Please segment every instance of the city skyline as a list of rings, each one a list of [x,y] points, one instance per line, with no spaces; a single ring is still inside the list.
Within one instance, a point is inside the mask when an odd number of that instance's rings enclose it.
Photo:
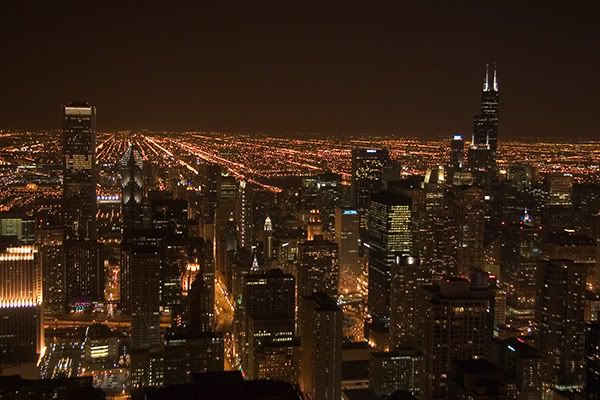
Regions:
[[[93,103],[100,111],[99,130],[134,129],[221,131],[280,134],[313,133],[344,135],[397,135],[422,138],[443,136],[457,132],[471,134],[471,116],[479,101],[477,91],[483,80],[485,63],[496,63],[503,100],[501,131],[504,137],[578,137],[592,139],[597,135],[589,117],[598,107],[596,70],[600,59],[594,49],[599,34],[593,28],[593,9],[560,9],[547,4],[537,7],[535,2],[523,6],[515,3],[454,6],[426,4],[372,9],[355,5],[296,8],[291,6],[160,6],[132,7],[124,3],[116,10],[97,6],[9,4],[4,14],[10,16],[0,29],[5,56],[0,71],[7,77],[0,115],[3,129],[57,129],[60,105],[79,99]],[[71,46],[61,45],[69,33]]]

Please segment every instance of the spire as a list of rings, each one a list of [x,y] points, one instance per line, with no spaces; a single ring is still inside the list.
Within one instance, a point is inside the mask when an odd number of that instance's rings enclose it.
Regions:
[[[494,91],[498,91],[497,73],[496,65],[494,62],[493,84],[493,89]]]
[[[486,63],[486,68],[485,79],[483,87],[483,91],[485,92],[489,90],[489,64]]]

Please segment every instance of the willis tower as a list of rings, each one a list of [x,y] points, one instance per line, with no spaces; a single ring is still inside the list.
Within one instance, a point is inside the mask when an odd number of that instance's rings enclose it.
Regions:
[[[497,149],[498,117],[499,95],[495,64],[492,72],[489,71],[489,65],[486,65],[486,72],[482,95],[480,113],[474,116],[474,125],[472,145],[475,147],[487,147],[491,150],[494,160]]]

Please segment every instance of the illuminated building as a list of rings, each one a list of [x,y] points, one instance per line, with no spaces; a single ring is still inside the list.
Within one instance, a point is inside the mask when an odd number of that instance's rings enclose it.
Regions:
[[[540,244],[542,232],[539,225],[528,219],[519,223],[507,224],[502,227],[501,265],[502,271],[502,279],[507,291],[508,321],[509,325],[513,327],[526,330],[533,322],[535,315],[536,285],[536,271],[538,263],[542,257]]]
[[[42,279],[37,256],[37,250],[32,246],[6,247],[0,251],[0,363],[26,363],[35,362],[42,348],[44,340],[42,314]]]
[[[508,400],[507,389],[503,371],[490,362],[484,359],[475,359],[471,360],[458,360],[452,362],[448,382],[448,400]]]
[[[393,350],[400,347],[415,346],[417,333],[415,316],[416,306],[417,276],[420,263],[420,259],[409,256],[397,256],[395,261],[392,265],[391,271],[390,294],[390,338]]]
[[[343,314],[336,301],[325,293],[318,292],[308,296],[303,297],[300,304],[302,309],[300,323],[301,327],[300,374],[300,388],[314,400],[339,399],[341,395],[342,365],[342,334]]]
[[[316,207],[319,211],[320,218],[323,225],[323,229],[327,232],[331,231],[334,226],[335,220],[335,208],[339,202],[341,181],[340,175],[328,172],[316,176],[316,184],[317,192]]]
[[[526,190],[530,189],[532,185],[535,181],[536,176],[536,172],[534,167],[528,164],[510,164],[508,169],[507,176],[507,180],[516,188],[520,190]]]
[[[94,240],[72,240],[68,239],[63,242],[64,246],[64,251],[66,271],[66,295],[67,305],[71,307],[78,307],[82,305],[86,307],[95,301],[99,301],[103,299],[104,279],[104,272],[100,257],[100,244]]]
[[[491,193],[491,186],[495,169],[495,153],[486,145],[471,145],[467,152],[467,159],[469,170],[473,179],[473,184],[481,188],[487,193]]]
[[[95,158],[96,148],[96,108],[86,103],[72,103],[64,108],[63,149],[63,193],[62,204],[63,222],[65,226],[65,239],[83,239],[96,240],[96,162]]]
[[[102,363],[108,361],[115,363],[118,361],[119,353],[119,337],[109,330],[108,326],[100,324],[94,324],[86,328],[86,337],[83,345],[85,361],[89,365],[95,363]]]
[[[339,280],[339,270],[338,251],[336,243],[325,240],[318,235],[314,240],[300,243],[298,247],[298,296],[308,296],[317,291],[326,293],[330,296],[335,298],[338,294]]]
[[[235,203],[238,192],[238,185],[235,177],[223,172],[219,177],[217,189],[217,206],[215,214],[215,251],[216,271],[222,277],[227,288],[231,291],[232,275],[228,261],[228,252],[237,250],[236,235],[237,228],[234,219]]]
[[[461,135],[454,135],[450,143],[451,150],[450,155],[450,167],[451,171],[459,171],[463,168],[464,162],[464,150],[465,146],[463,136]]]
[[[267,216],[264,223],[263,228],[263,241],[264,255],[267,261],[268,260],[272,259],[274,255],[273,240],[273,227],[271,217]]]
[[[474,121],[472,143],[475,146],[486,146],[491,150],[492,154],[491,158],[495,161],[497,149],[498,120],[499,93],[496,68],[494,64],[493,72],[490,74],[488,65],[486,65],[486,73],[482,92],[480,113],[474,116]]]
[[[391,352],[371,352],[369,360],[369,387],[378,397],[387,396],[399,390],[403,390],[408,391],[418,398],[420,398],[424,388],[425,375],[423,354],[413,348],[399,348],[395,351]]]
[[[339,263],[341,267],[349,269],[355,276],[359,276],[361,272],[359,261],[360,225],[360,219],[358,210],[351,208],[343,208],[337,207],[335,210],[335,241],[338,247],[338,253]]]
[[[503,369],[508,393],[511,398],[519,400],[536,399],[541,398],[543,369],[542,361],[542,357],[539,351],[528,344],[521,338],[501,340],[494,339],[494,363],[498,366]]]
[[[546,388],[555,389],[581,388],[584,382],[585,372],[584,360],[585,348],[584,297],[588,265],[567,260],[550,260],[541,262],[537,271],[537,293],[536,318],[539,331],[537,345],[544,359],[544,371],[543,382]]]
[[[182,297],[181,276],[186,267],[188,259],[188,241],[180,237],[166,237],[161,240],[160,253],[160,308],[162,313],[171,317],[173,326],[178,326],[183,313]]]
[[[485,215],[484,192],[479,188],[475,186],[469,187],[455,187],[452,208],[452,212],[456,233],[457,269],[458,273],[467,276],[472,269],[481,267],[483,262],[484,233]]]
[[[395,262],[397,256],[412,255],[413,245],[411,213],[412,203],[411,199],[388,192],[380,192],[372,196],[369,212],[367,229],[368,237],[368,259],[369,263],[368,298],[368,308],[373,321],[382,320],[390,321],[390,284],[392,267]]]
[[[563,173],[551,173],[546,175],[545,179],[546,187],[548,194],[546,205],[553,206],[572,206],[573,188],[573,177],[571,174]]]
[[[41,227],[36,231],[38,251],[43,277],[43,295],[44,309],[45,313],[60,313],[65,310],[66,300],[66,278],[65,263],[62,243],[64,234],[62,228],[48,227]]]
[[[425,400],[444,398],[447,393],[447,379],[452,361],[489,357],[491,351],[492,335],[494,323],[494,293],[487,288],[473,285],[466,279],[458,278],[448,278],[435,285],[421,286],[417,296],[417,330],[419,334],[417,347],[424,351],[426,376]]]
[[[32,244],[35,240],[35,219],[25,213],[7,212],[0,212],[0,238],[4,237],[5,238],[10,237],[15,239],[22,244]]]
[[[133,143],[123,156],[120,162],[121,170],[121,200],[123,227],[123,231],[130,231],[134,229],[143,227],[143,210],[144,190],[143,167],[143,160],[141,154]]]
[[[188,205],[186,200],[178,199],[173,199],[171,192],[152,192],[149,194],[150,210],[150,225],[153,229],[161,232],[165,236],[170,236],[187,237],[188,233]]]
[[[295,337],[295,280],[292,275],[283,273],[280,269],[274,269],[264,272],[252,273],[245,276],[243,294],[237,298],[237,305],[235,310],[236,328],[235,336],[238,348],[238,353],[242,358],[242,367],[246,373],[258,376],[259,372],[260,358],[265,356],[266,348],[285,342],[289,343]],[[271,355],[278,357],[276,353]]]
[[[188,383],[192,381],[192,374],[219,371],[223,371],[224,367],[224,341],[221,333],[213,332],[189,331],[177,328],[168,330],[165,336],[164,343],[164,381],[165,385],[170,385]]]
[[[600,399],[600,322],[597,321],[586,325],[586,352],[585,356],[586,362],[586,388],[587,400],[596,400]]]
[[[252,186],[248,185],[246,181],[240,181],[239,187],[236,199],[235,211],[237,227],[237,238],[238,246],[242,248],[249,249],[254,245],[254,234],[253,211],[253,190]]]
[[[371,195],[381,189],[383,168],[387,163],[389,159],[389,154],[387,149],[370,149],[356,148],[352,150],[352,206],[359,210],[361,217],[361,228],[366,227],[366,212],[369,206]]]

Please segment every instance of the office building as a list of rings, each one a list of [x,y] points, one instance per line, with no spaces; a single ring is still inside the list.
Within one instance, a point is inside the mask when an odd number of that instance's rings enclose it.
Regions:
[[[415,346],[417,333],[416,326],[416,305],[417,277],[420,264],[420,259],[410,256],[397,256],[396,261],[392,264],[390,290],[390,338],[392,349],[400,347]]]
[[[360,233],[360,220],[358,210],[353,208],[345,208],[337,207],[335,210],[335,239],[338,249],[338,256],[340,267],[351,271],[354,276],[358,277],[361,273],[359,259]]]
[[[326,293],[330,296],[335,298],[338,294],[339,278],[339,269],[338,252],[337,243],[325,240],[318,235],[314,240],[300,243],[298,247],[298,297],[311,295],[313,293],[318,291]]]
[[[32,246],[6,247],[0,251],[0,364],[7,364],[31,363],[36,361],[44,342],[42,311],[42,278],[36,249]]]
[[[503,371],[490,362],[484,359],[473,359],[471,360],[460,360],[452,362],[448,383],[448,400],[508,400],[507,386],[505,383]]]
[[[585,328],[586,336],[586,348],[585,352],[586,370],[586,378],[585,391],[587,396],[586,400],[596,400],[600,399],[600,322],[597,321],[592,323],[588,323]]]
[[[368,249],[369,273],[368,290],[369,294],[368,303],[369,312],[373,320],[389,320],[390,314],[390,285],[392,266],[396,261],[396,256],[411,255],[413,248],[412,225],[411,214],[412,202],[410,198],[394,194],[390,192],[381,192],[372,196],[369,212],[367,231],[368,235]]]
[[[133,143],[123,156],[120,162],[121,172],[121,207],[123,231],[128,232],[134,229],[138,229],[143,227],[144,176],[143,175],[143,160],[141,154]]]
[[[584,301],[586,283],[587,265],[582,263],[576,263],[570,260],[548,260],[540,262],[537,272],[537,293],[536,316],[538,331],[538,347],[543,357],[544,373],[543,377],[545,388],[556,389],[579,389],[583,386],[585,374],[585,366],[584,362],[585,344]]]
[[[493,160],[495,160],[495,154],[497,150],[498,120],[499,96],[499,91],[496,67],[493,67],[493,71],[489,72],[489,65],[486,65],[486,71],[481,100],[481,106],[479,114],[474,116],[472,144],[475,146],[487,146],[493,155]]]
[[[370,149],[356,148],[352,150],[352,206],[359,210],[361,218],[361,228],[366,228],[366,213],[370,203],[371,195],[381,190],[383,169],[389,160],[389,154],[387,149]]]
[[[493,357],[492,361],[504,371],[508,397],[518,400],[539,399],[542,395],[543,359],[541,353],[532,346],[528,344],[521,338],[502,339],[494,339]]]
[[[237,226],[237,243],[239,247],[250,250],[254,244],[253,202],[253,188],[245,181],[240,181],[235,206],[235,218]]]
[[[301,327],[300,386],[301,390],[314,400],[337,399],[341,398],[342,360],[342,335],[343,313],[334,299],[324,293],[318,292],[305,297],[301,301],[302,310],[300,323]]]
[[[62,213],[66,239],[83,239],[96,240],[96,182],[97,181],[95,156],[96,152],[96,108],[86,103],[72,103],[64,108],[63,143],[63,175]]]
[[[475,285],[463,278],[448,278],[437,284],[420,287],[417,298],[417,327],[419,334],[417,347],[423,350],[425,359],[426,381],[425,399],[437,399],[444,398],[447,394],[447,378],[450,372],[450,365],[452,361],[476,358],[488,358],[491,352],[492,336],[494,321],[494,292],[482,284]]]
[[[412,348],[398,348],[394,352],[371,352],[369,359],[369,387],[377,397],[388,396],[399,390],[408,391],[416,397],[420,399],[424,388],[425,375],[424,366],[424,358],[421,352]]]
[[[45,313],[60,313],[65,310],[66,300],[66,276],[63,243],[63,231],[61,227],[40,227],[36,233],[36,240],[43,278],[43,295],[44,309]]]
[[[455,187],[452,208],[453,221],[456,231],[457,271],[459,275],[468,276],[471,270],[481,267],[483,262],[484,236],[485,214],[484,191],[476,186],[464,186],[462,187]]]
[[[573,203],[573,175],[566,173],[550,173],[545,176],[545,182],[548,195],[546,202],[546,205],[551,206],[563,206],[570,207]]]

